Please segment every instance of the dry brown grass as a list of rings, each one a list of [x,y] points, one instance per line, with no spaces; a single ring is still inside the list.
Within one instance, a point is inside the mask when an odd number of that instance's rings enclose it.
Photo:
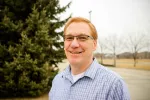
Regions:
[[[134,67],[134,63],[133,59],[117,59],[116,62],[116,67],[121,68],[126,68],[139,69],[146,70],[150,70],[150,59],[139,59],[138,58],[136,67]],[[113,65],[113,59],[104,59],[103,62],[104,64],[108,64]]]

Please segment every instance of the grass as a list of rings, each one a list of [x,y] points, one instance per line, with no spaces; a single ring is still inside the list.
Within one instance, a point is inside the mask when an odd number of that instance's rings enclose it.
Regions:
[[[133,59],[116,59],[116,67],[121,68],[128,68],[137,69],[146,70],[150,70],[150,59],[138,59],[137,62],[136,66],[134,68],[134,63]],[[104,66],[105,65],[113,65],[113,59],[103,59]]]

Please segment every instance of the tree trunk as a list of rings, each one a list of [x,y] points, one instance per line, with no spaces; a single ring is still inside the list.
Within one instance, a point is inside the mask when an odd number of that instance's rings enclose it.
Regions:
[[[114,52],[114,67],[116,67],[116,54]]]
[[[101,64],[103,64],[103,54],[101,54]]]

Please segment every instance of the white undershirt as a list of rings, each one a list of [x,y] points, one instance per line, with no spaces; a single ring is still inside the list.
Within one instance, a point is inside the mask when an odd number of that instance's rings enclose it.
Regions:
[[[71,74],[73,78],[74,83],[75,82],[82,77],[83,77],[85,72],[82,72],[82,73],[75,75],[74,76],[71,72]]]

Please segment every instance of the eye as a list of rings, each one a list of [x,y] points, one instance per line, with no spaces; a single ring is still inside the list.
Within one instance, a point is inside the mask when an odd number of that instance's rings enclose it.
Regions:
[[[84,41],[88,40],[88,36],[84,35],[80,36],[78,36],[78,38],[80,41]]]
[[[64,38],[66,39],[64,40],[71,41],[75,38],[72,36],[65,36]]]

